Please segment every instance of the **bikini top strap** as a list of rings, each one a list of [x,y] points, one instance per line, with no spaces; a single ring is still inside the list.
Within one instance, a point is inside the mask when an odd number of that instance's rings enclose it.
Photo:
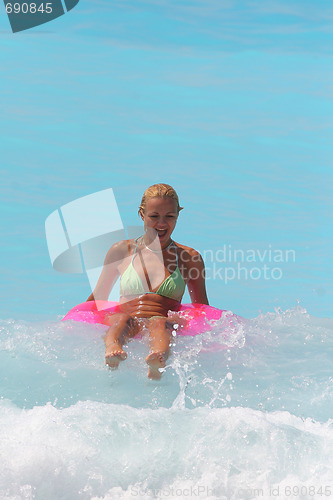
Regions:
[[[141,253],[139,253],[139,256],[146,280],[150,291],[145,293],[153,293],[152,290],[151,284],[146,268],[145,264],[142,257]],[[143,240],[143,236],[141,236],[135,239],[137,242],[135,249],[133,253],[132,260],[132,264],[139,242],[138,240],[141,239]]]
[[[139,243],[138,239],[139,240],[141,238],[143,238],[143,236],[139,236],[139,237],[134,240],[137,242],[137,243],[134,251],[132,257],[131,263],[133,263],[133,261],[137,248],[137,247]]]
[[[177,248],[173,241],[172,242],[173,246],[175,250],[176,260],[176,264],[178,268],[178,255]]]

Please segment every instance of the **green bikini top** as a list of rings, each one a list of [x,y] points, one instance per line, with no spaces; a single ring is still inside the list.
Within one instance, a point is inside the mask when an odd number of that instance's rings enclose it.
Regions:
[[[141,279],[133,265],[133,260],[137,249],[138,241],[134,251],[131,262],[120,278],[120,296],[143,295],[143,294],[152,293],[176,300],[180,302],[185,290],[185,283],[178,266],[178,258],[176,246],[172,240],[172,244],[175,249],[177,267],[176,267],[175,271],[166,278],[155,292],[151,291],[147,291],[144,287]]]

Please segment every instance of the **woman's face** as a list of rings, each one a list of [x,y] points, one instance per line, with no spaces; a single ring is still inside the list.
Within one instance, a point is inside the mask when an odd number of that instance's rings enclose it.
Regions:
[[[169,198],[150,198],[147,202],[145,212],[141,216],[144,222],[145,231],[148,236],[149,241],[154,241],[157,235],[162,249],[166,247],[170,242],[172,233],[175,227],[178,216],[177,206],[178,207],[176,200]]]

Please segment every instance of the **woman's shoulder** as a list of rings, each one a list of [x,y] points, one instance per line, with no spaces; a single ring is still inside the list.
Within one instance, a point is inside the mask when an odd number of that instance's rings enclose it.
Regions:
[[[123,260],[134,252],[135,247],[137,243],[135,239],[131,239],[127,240],[121,240],[113,244],[108,251],[106,258],[106,262],[114,262]]]
[[[182,261],[187,262],[195,262],[202,261],[202,259],[201,255],[198,251],[191,247],[175,242],[174,242],[177,248],[178,254]]]

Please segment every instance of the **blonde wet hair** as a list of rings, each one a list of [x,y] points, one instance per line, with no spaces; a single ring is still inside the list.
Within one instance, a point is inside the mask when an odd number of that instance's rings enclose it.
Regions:
[[[146,207],[147,201],[152,198],[169,198],[174,199],[177,203],[177,210],[178,214],[184,207],[180,207],[179,200],[178,196],[176,192],[170,185],[162,183],[158,183],[160,184],[155,184],[147,188],[144,193],[139,207],[138,214],[143,215],[145,211]]]

